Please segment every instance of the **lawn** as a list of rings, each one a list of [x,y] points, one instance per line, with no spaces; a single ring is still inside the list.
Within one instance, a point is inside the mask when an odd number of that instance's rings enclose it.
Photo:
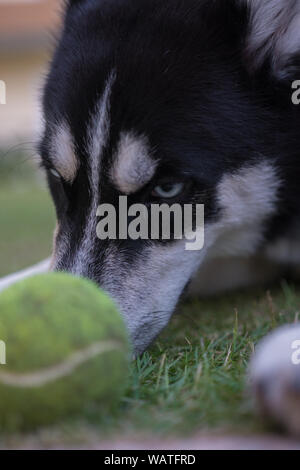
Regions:
[[[248,360],[258,340],[277,325],[295,320],[300,308],[300,297],[298,288],[283,281],[276,285],[255,290],[240,292],[208,300],[193,299],[180,304],[170,324],[149,351],[131,364],[131,379],[120,409],[113,415],[93,409],[81,416],[79,420],[67,422],[57,428],[55,432],[58,436],[64,435],[68,441],[86,434],[83,429],[93,429],[99,437],[149,434],[157,436],[187,436],[197,431],[206,432],[245,433],[261,431],[261,424],[253,412],[251,401],[246,393],[245,380]],[[32,166],[22,158],[22,169],[18,158],[0,163],[0,254],[1,258],[0,275],[6,274],[38,261],[49,255],[54,224],[54,211],[42,179],[33,174]]]
[[[0,152],[0,269],[0,277],[28,266],[43,259],[51,254],[52,234],[55,223],[54,210],[42,176],[28,157],[12,152]]]

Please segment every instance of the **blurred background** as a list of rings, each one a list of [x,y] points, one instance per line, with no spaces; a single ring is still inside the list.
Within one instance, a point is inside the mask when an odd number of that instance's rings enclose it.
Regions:
[[[60,22],[63,0],[0,0],[0,167],[0,277],[39,261],[51,254],[52,235],[55,222],[54,212],[42,173],[38,170],[36,150],[36,144],[42,128],[41,110],[40,105],[42,89],[55,40],[60,30]]]

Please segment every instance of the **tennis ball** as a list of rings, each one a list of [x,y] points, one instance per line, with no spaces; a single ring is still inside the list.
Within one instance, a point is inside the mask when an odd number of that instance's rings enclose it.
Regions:
[[[129,344],[125,325],[112,300],[92,282],[63,273],[50,273],[36,276],[20,282],[6,289],[0,296],[0,339],[6,348],[6,365],[0,365],[0,428],[7,430],[28,430],[53,423],[69,415],[81,412],[114,408],[123,393],[128,373]]]

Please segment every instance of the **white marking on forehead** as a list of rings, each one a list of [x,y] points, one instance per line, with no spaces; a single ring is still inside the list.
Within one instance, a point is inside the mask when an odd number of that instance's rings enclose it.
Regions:
[[[54,126],[50,146],[50,157],[53,164],[55,168],[66,181],[71,182],[74,180],[79,166],[79,162],[76,156],[75,152],[75,148],[73,138],[69,126],[64,120]]]
[[[85,272],[88,266],[88,262],[91,258],[91,253],[97,236],[96,232],[97,220],[97,210],[99,202],[99,189],[101,165],[102,154],[108,139],[109,135],[110,118],[109,111],[109,106],[112,87],[115,79],[115,74],[113,71],[107,81],[103,95],[97,106],[94,116],[92,116],[87,135],[87,146],[89,157],[89,178],[92,196],[92,200],[82,242],[73,265],[72,272],[78,275],[88,275]]]
[[[138,190],[151,180],[154,175],[157,165],[157,163],[151,158],[147,140],[144,136],[136,136],[132,133],[122,133],[120,139],[111,173],[111,178],[116,187],[122,192],[126,194],[132,193]]]
[[[95,113],[92,117],[88,130],[87,140],[89,156],[91,175],[94,184],[99,182],[100,175],[99,173],[102,154],[104,148],[107,142],[109,135],[110,120],[109,117],[109,105],[112,86],[115,80],[116,76],[114,72],[112,72],[108,80],[102,97],[98,103]]]

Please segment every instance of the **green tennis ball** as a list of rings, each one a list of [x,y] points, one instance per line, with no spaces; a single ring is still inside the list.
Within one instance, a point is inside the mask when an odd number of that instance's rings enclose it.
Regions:
[[[6,289],[0,296],[0,339],[6,347],[6,365],[0,365],[0,428],[6,430],[28,430],[60,420],[68,415],[96,409],[112,409],[123,394],[128,372],[129,344],[125,325],[112,300],[92,282],[63,273],[50,273],[33,277],[20,282]]]

